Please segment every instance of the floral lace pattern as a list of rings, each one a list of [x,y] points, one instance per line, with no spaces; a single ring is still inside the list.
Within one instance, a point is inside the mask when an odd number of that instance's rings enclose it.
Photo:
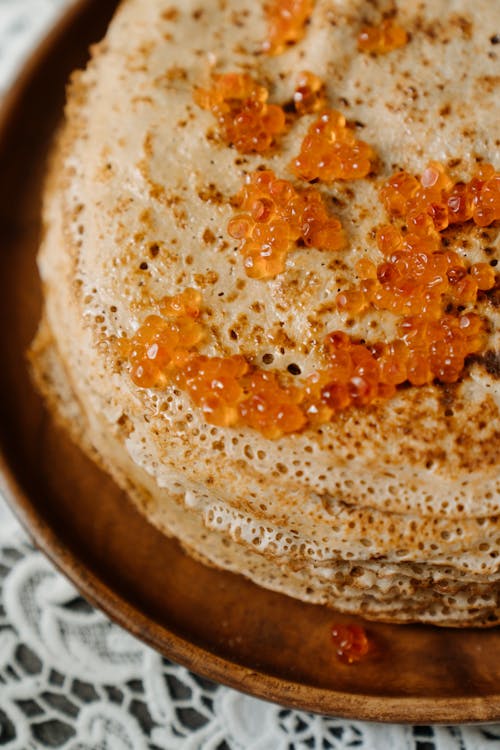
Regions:
[[[170,663],[112,623],[86,603],[42,555],[34,550],[0,498],[0,750],[37,750],[48,747],[63,750],[275,750],[464,750],[493,750],[500,747],[500,725],[484,727],[409,727],[352,722],[288,710],[244,695],[195,676],[182,667]],[[6,89],[24,55],[59,11],[70,4],[71,0],[0,0],[0,94]]]
[[[406,727],[346,721],[285,709],[214,684],[172,664],[115,625],[79,597],[73,586],[52,567],[42,554],[34,550],[7,511],[0,504],[0,750],[34,750],[53,747],[65,750],[304,750],[311,748],[330,750],[490,750],[500,746],[500,726],[461,728]]]

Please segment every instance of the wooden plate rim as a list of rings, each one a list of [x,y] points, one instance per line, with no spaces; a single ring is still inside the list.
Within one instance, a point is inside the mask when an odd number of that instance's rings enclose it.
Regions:
[[[109,618],[166,657],[204,677],[253,696],[292,708],[351,719],[408,724],[490,723],[500,720],[500,693],[478,698],[425,698],[406,696],[396,698],[344,692],[318,688],[275,677],[222,658],[182,638],[148,617],[109,587],[89,569],[76,553],[58,538],[39,510],[22,489],[0,445],[0,490],[23,527],[35,544],[74,585],[89,602],[104,612]],[[54,44],[77,20],[90,0],[74,0],[69,9],[62,14],[25,62],[19,74],[4,96],[0,106],[0,143],[8,126],[24,96],[30,80]]]

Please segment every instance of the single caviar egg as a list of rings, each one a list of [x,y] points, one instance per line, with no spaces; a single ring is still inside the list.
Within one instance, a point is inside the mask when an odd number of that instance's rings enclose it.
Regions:
[[[408,41],[408,35],[406,31],[392,19],[384,19],[380,25],[376,26],[368,26],[363,28],[358,37],[357,44],[360,51],[378,54],[384,54],[406,45]]]
[[[490,290],[495,286],[496,278],[493,268],[488,263],[478,263],[471,266],[470,270],[470,274],[476,283],[479,290],[484,291]]]
[[[345,664],[351,665],[360,661],[368,654],[370,647],[369,641],[365,630],[362,626],[351,624],[333,624],[331,631],[331,637],[336,649],[337,659]]]
[[[325,108],[326,104],[326,94],[324,82],[316,75],[308,71],[304,71],[299,74],[293,97],[294,105],[297,113],[301,115],[318,112]]]
[[[376,234],[376,239],[378,247],[384,256],[390,257],[392,254],[403,249],[403,238],[401,233],[398,228],[393,225],[389,224],[378,227]]]
[[[450,224],[462,223],[467,221],[473,217],[473,197],[465,183],[457,182],[452,188],[447,197],[447,204],[449,220]]]

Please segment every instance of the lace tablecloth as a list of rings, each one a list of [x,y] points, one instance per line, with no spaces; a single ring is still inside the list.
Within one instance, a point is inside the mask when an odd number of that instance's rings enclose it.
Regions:
[[[310,748],[342,750],[500,750],[500,725],[484,727],[404,727],[351,722],[283,709],[200,679],[183,668],[169,662],[107,620],[104,615],[90,607],[40,553],[34,550],[0,497],[0,750],[37,750],[45,747],[71,750],[303,750]],[[0,0],[0,94],[6,89],[26,53],[69,0]]]

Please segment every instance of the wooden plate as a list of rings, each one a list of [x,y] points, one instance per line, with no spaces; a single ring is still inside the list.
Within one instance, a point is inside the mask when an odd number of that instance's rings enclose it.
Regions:
[[[101,38],[116,4],[115,0],[89,0],[75,4],[33,57],[7,99],[0,118],[0,389],[0,442],[2,453],[2,485],[17,515],[39,546],[88,598],[112,618],[171,659],[204,676],[278,703],[333,715],[372,720],[404,722],[479,722],[500,720],[500,639],[497,631],[448,630],[417,626],[366,625],[374,647],[368,659],[353,668],[337,662],[330,638],[330,624],[348,619],[322,607],[308,605],[259,588],[238,576],[205,568],[187,557],[174,542],[163,537],[137,513],[122,492],[52,425],[29,380],[24,355],[36,328],[40,306],[40,292],[34,257],[38,246],[41,184],[50,138],[61,115],[65,82],[70,71],[85,61],[88,44]]]

